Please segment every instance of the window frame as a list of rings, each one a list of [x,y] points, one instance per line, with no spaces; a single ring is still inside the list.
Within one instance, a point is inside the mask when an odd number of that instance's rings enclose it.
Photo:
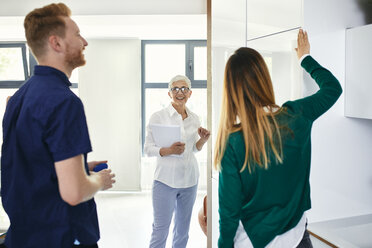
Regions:
[[[145,97],[146,93],[146,89],[161,89],[168,88],[168,82],[156,82],[148,83],[145,78],[146,72],[146,67],[145,63],[146,55],[145,50],[146,45],[151,44],[167,44],[171,45],[178,44],[185,44],[185,69],[186,75],[191,81],[192,88],[207,88],[207,80],[194,80],[194,47],[207,47],[207,40],[142,40],[141,43],[141,119],[142,155],[144,146],[146,129],[146,101]]]
[[[33,76],[34,72],[34,67],[39,64],[29,48],[26,42],[0,42],[0,48],[19,47],[21,48],[22,54],[22,61],[24,72],[25,80],[0,80],[0,88],[9,89],[13,88],[14,89],[19,88],[29,79]],[[78,83],[72,82],[71,83],[71,87],[69,88],[78,88]],[[78,68],[73,69],[77,71]],[[27,57],[27,51],[28,53],[28,60]]]
[[[0,80],[0,88],[18,88],[27,81],[30,77],[28,66],[26,48],[26,43],[24,42],[9,42],[5,43],[1,42],[0,44],[0,48],[21,48],[22,56],[22,60],[24,75],[25,80]],[[30,63],[30,68],[32,68],[31,65]],[[30,56],[32,56],[31,53]]]

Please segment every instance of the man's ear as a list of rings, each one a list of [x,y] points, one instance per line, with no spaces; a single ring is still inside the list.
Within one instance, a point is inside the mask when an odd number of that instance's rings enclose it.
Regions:
[[[48,44],[50,47],[52,49],[57,52],[61,52],[63,47],[62,43],[61,42],[61,38],[55,35],[50,35],[52,36],[49,36],[48,40]]]

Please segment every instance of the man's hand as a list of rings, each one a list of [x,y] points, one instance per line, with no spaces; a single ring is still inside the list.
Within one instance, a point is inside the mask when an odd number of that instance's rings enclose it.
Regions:
[[[59,192],[62,199],[70,205],[74,206],[90,199],[100,190],[104,190],[112,187],[112,185],[115,181],[113,178],[116,176],[108,169],[103,170],[97,173],[91,171],[89,176],[86,172],[84,165],[84,156],[81,154],[74,157],[69,158],[61,161],[55,162],[55,167],[58,180]],[[90,162],[90,166],[94,167],[101,162],[106,162],[104,161],[96,161]]]
[[[102,182],[103,188],[102,186],[101,190],[106,190],[110,188],[112,188],[113,184],[117,181],[114,180],[115,175],[116,174],[112,173],[111,169],[105,169],[96,173],[100,178]],[[93,173],[95,173],[94,171]]]

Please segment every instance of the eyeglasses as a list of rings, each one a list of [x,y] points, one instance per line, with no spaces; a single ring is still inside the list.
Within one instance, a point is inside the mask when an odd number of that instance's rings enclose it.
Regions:
[[[188,93],[190,89],[187,87],[180,87],[182,88],[176,87],[174,87],[169,90],[174,94],[176,94],[180,92],[180,91],[184,94]]]

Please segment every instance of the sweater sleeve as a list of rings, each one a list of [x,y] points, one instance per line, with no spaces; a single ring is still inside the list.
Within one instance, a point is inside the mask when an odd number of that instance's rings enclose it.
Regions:
[[[301,65],[310,75],[313,78],[320,88],[316,93],[310,96],[300,99],[295,102],[304,116],[313,121],[316,119],[332,107],[342,93],[342,89],[339,82],[332,73],[323,67],[316,61],[310,56],[306,56],[302,61]]]
[[[221,170],[219,176],[219,214],[220,218],[219,223],[220,234],[218,242],[218,248],[232,248],[234,245],[234,238],[239,224],[242,201],[242,186],[240,178],[240,173],[239,169],[242,165],[237,164],[236,156],[233,149],[232,145],[228,141],[226,148],[223,158],[221,162]]]

